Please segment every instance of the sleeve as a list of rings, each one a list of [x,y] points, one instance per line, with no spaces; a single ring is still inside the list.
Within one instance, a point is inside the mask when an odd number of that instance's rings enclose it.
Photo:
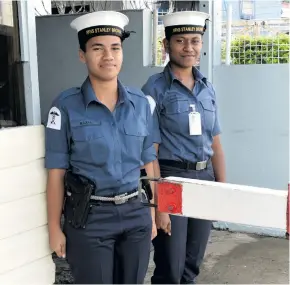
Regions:
[[[56,100],[52,105],[48,113],[48,117],[45,126],[45,168],[50,169],[69,169],[69,132],[68,117],[66,112],[62,106],[59,101]]]
[[[154,143],[154,135],[152,131],[153,123],[153,116],[152,118],[150,107],[148,102],[146,102],[146,110],[147,122],[148,134],[145,138],[144,140],[142,153],[141,156],[141,160],[142,160],[144,164],[146,164],[153,161],[157,159],[156,148],[155,150]]]
[[[148,100],[150,108],[150,111],[152,118],[150,130],[152,135],[153,143],[160,144],[161,144],[161,139],[159,123],[159,116],[158,107],[156,99],[156,96],[153,96],[153,92],[147,87],[149,86],[148,81],[142,88],[142,92],[144,93]]]
[[[213,89],[215,104],[215,119],[213,131],[213,136],[217,136],[217,135],[221,134],[221,128],[219,118],[219,114],[217,101],[214,89]]]

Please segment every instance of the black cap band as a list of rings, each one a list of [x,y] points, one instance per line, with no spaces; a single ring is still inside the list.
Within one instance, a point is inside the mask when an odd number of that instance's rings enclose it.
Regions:
[[[165,35],[168,40],[172,35],[179,34],[190,34],[194,33],[195,34],[199,34],[203,35],[205,31],[205,26],[195,25],[178,25],[174,26],[169,26],[165,27]]]
[[[78,36],[79,44],[81,45],[86,44],[87,41],[91,38],[97,36],[111,35],[120,37],[122,41],[130,36],[130,32],[125,31],[120,28],[116,26],[102,25],[104,26],[99,26],[91,27],[84,29],[78,32]]]

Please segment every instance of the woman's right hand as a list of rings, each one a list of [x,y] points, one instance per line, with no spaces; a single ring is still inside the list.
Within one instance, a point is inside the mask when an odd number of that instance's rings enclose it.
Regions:
[[[171,222],[169,214],[165,213],[163,213],[156,211],[156,215],[155,220],[156,218],[156,223],[157,229],[161,229],[170,236],[171,234]]]
[[[60,227],[56,227],[58,228],[50,229],[49,234],[49,241],[51,250],[56,253],[58,257],[63,258],[67,257],[66,256],[66,238]]]

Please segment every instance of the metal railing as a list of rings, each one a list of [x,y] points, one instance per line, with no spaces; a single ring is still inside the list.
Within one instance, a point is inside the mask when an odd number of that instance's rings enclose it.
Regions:
[[[222,23],[222,34],[221,43],[222,41],[221,54],[222,64],[278,64],[289,63],[289,50],[290,46],[289,35],[290,18],[281,18],[279,19],[257,20],[252,20],[248,21],[242,20],[232,22],[230,28],[226,22]]]

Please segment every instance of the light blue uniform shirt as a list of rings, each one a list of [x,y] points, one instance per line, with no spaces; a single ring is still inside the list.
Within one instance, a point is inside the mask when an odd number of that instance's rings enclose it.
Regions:
[[[138,186],[138,180],[140,176],[140,167],[156,159],[156,153],[151,135],[152,121],[148,100],[140,90],[125,87],[118,81],[119,98],[113,113],[97,99],[88,78],[80,88],[72,88],[65,91],[54,100],[48,115],[48,119],[45,131],[46,136],[45,145],[45,168],[50,169],[71,169],[74,173],[82,175],[94,181],[97,186],[96,195],[108,195],[121,194],[132,190]]]
[[[193,74],[195,78],[195,85],[193,90],[190,90],[181,83],[173,74],[168,63],[163,72],[151,76],[142,88],[145,95],[149,95],[154,99],[156,106],[153,113],[154,119],[154,129],[153,134],[155,138],[161,137],[161,143],[159,147],[158,159],[164,159],[182,161],[186,160],[195,163],[199,161],[203,161],[209,159],[213,154],[212,145],[213,137],[220,134],[221,130],[218,118],[217,107],[215,92],[212,86],[202,74],[195,68],[193,68]],[[189,114],[192,110],[190,107],[191,104],[195,104],[196,111],[201,114],[202,135],[194,136],[190,135],[189,130]]]

